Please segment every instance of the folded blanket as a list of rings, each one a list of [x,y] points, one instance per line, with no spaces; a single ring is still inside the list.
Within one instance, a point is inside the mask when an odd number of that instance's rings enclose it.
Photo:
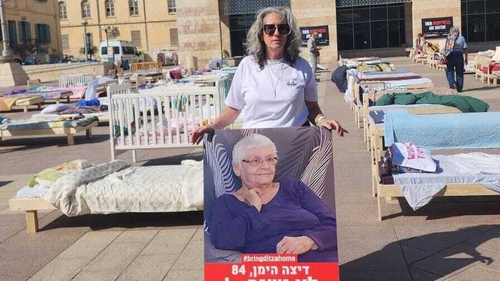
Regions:
[[[0,111],[7,111],[11,110],[15,103],[18,98],[0,98]]]
[[[457,95],[436,95],[432,92],[427,92],[418,94],[408,93],[386,94],[376,100],[376,106],[381,106],[395,104],[401,105],[418,104],[437,104],[456,107],[462,112],[484,112],[488,111],[489,105],[486,103],[476,98],[467,96]]]
[[[12,120],[7,123],[0,124],[0,130],[16,131],[27,130],[36,130],[56,128],[70,128],[83,127],[88,125],[95,121],[98,121],[98,117],[93,116],[75,120],[70,119],[72,118],[60,117],[34,118],[22,120]]]

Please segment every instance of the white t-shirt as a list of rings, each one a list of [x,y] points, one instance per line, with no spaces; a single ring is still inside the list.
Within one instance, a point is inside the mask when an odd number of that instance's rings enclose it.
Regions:
[[[243,118],[243,128],[262,128],[283,127],[302,126],[307,120],[309,112],[304,101],[318,101],[317,86],[309,63],[301,57],[297,58],[295,63],[292,67],[282,59],[273,61],[268,60],[262,71],[253,56],[247,56],[241,62],[232,81],[232,84],[225,102],[227,106],[240,110]]]

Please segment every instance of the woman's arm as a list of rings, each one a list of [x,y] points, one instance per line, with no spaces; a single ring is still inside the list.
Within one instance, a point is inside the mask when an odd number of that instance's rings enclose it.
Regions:
[[[217,129],[222,129],[230,125],[236,120],[239,115],[241,111],[237,109],[227,106],[223,111],[220,116],[216,118],[213,123],[203,126],[197,129],[190,133],[191,137],[191,141],[194,145],[200,143],[203,138],[203,135],[208,132]]]
[[[311,122],[317,126],[322,126],[330,130],[334,129],[337,133],[339,135],[343,137],[344,133],[348,133],[348,131],[343,128],[336,120],[326,118],[323,114],[318,103],[318,102],[309,101],[305,101],[309,112],[308,118]]]
[[[212,218],[209,227],[211,241],[216,248],[227,250],[241,250],[245,247],[248,234],[251,230],[256,231],[264,228],[267,225],[259,219],[259,213],[255,206],[249,206],[241,214],[234,214],[235,208],[232,204],[240,203],[235,199],[227,196],[225,196],[218,199],[212,213]]]

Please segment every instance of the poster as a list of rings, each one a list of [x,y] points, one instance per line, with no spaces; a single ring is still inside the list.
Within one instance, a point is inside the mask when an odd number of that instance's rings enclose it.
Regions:
[[[314,32],[318,32],[318,37],[316,41],[318,47],[319,46],[329,46],[329,36],[328,25],[324,25],[322,26],[300,27],[301,37],[302,41],[302,45],[303,47],[307,46],[307,42]]]
[[[422,32],[426,39],[441,38],[446,38],[448,35],[450,29],[453,25],[453,17],[443,17],[441,18],[434,18],[422,19]]]
[[[339,277],[333,167],[332,134],[324,128],[316,127],[294,127],[296,128],[217,130],[204,138],[204,197],[205,235],[204,239],[205,251],[205,280],[216,281],[303,280],[337,281]],[[294,241],[305,241],[306,248],[294,248]],[[254,196],[259,196],[258,203],[249,194],[252,189],[256,190]],[[269,197],[261,193],[264,188],[258,186],[268,187]]]

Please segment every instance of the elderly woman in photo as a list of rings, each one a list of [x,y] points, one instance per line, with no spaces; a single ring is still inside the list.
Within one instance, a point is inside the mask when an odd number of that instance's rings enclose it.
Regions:
[[[242,112],[243,115],[243,128],[262,128],[291,127],[309,125],[309,121],[317,125],[325,127],[330,130],[335,130],[341,137],[346,132],[337,121],[325,117],[318,104],[317,86],[313,72],[308,62],[299,55],[301,44],[301,37],[296,21],[288,7],[270,7],[262,10],[258,13],[255,21],[248,32],[246,46],[248,55],[240,63],[233,79],[232,84],[225,102],[227,106],[218,118],[211,124],[202,127],[192,132],[191,139],[193,143],[199,143],[205,133],[217,129],[222,129],[233,123]]]
[[[335,216],[325,203],[302,182],[293,180],[283,180],[279,182],[273,182],[277,160],[276,147],[272,141],[266,137],[258,134],[252,134],[239,141],[233,148],[233,169],[236,175],[241,178],[242,186],[233,195],[225,194],[218,198],[215,204],[210,225],[210,239],[216,248],[226,250],[236,250],[246,253],[264,253],[297,254],[299,261],[337,261],[336,224]]]

